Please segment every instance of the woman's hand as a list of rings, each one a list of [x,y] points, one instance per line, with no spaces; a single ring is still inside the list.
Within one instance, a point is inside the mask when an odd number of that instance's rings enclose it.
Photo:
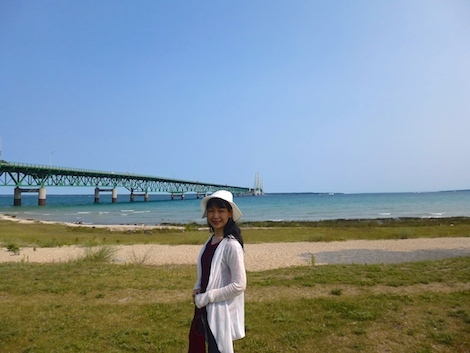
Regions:
[[[208,305],[208,304],[213,302],[214,300],[212,293],[212,291],[210,291],[203,293],[199,293],[195,295],[194,300],[196,307],[200,309]]]
[[[193,298],[193,302],[194,300],[196,295],[201,293],[201,289],[200,288],[198,289],[194,289],[193,292],[192,296]]]

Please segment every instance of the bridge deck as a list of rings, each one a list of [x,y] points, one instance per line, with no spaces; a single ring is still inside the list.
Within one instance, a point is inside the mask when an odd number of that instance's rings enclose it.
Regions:
[[[173,179],[144,175],[125,173],[108,172],[104,171],[47,166],[1,161],[0,162],[0,186],[11,186],[16,188],[17,192],[26,192],[36,190],[33,188],[42,189],[49,187],[93,187],[98,190],[102,188],[115,189],[118,187],[123,187],[132,193],[168,193],[174,195],[183,195],[186,193],[195,193],[198,195],[208,194],[222,189],[230,191],[235,195],[245,195],[251,192],[250,188],[185,180]]]

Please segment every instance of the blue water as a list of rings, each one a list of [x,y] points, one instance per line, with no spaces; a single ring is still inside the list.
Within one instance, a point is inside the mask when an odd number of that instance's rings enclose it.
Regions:
[[[236,197],[235,201],[243,212],[242,221],[263,221],[267,220],[282,221],[311,221],[333,219],[360,219],[413,217],[424,218],[461,216],[470,217],[470,191],[455,191],[451,192],[415,193],[355,194],[269,194],[262,196]],[[13,195],[0,195],[0,213],[11,215],[23,219],[43,220],[65,222],[80,222],[84,224],[141,224],[152,225],[166,223],[206,223],[201,218],[201,212],[199,207],[200,199],[196,199],[195,195],[187,195],[185,200],[170,200],[169,196],[151,195],[149,203],[140,199],[130,203],[128,195],[119,195],[117,203],[111,203],[111,195],[100,195],[100,204],[94,204],[94,195],[47,195],[47,206],[37,206],[37,194],[23,194],[21,207],[13,207]]]

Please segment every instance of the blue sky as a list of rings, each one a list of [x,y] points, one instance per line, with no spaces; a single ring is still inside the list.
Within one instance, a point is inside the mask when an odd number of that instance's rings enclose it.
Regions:
[[[259,172],[267,192],[380,192],[431,191],[470,188],[470,2],[465,0],[365,1],[286,1],[270,0],[248,1],[66,1],[1,0],[0,5],[0,136],[2,140],[2,158],[7,161],[134,173],[241,186],[253,186],[255,173]]]

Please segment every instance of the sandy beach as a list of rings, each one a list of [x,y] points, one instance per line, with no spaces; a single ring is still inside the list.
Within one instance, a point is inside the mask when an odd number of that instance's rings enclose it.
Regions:
[[[245,263],[248,271],[261,271],[293,266],[304,266],[311,265],[314,258],[314,265],[360,263],[390,263],[437,259],[460,256],[470,256],[470,237],[447,237],[445,238],[429,238],[386,240],[360,240],[325,242],[301,242],[281,243],[245,244]],[[186,264],[196,264],[201,245],[178,245],[136,244],[134,245],[116,245],[112,262],[119,264],[141,263],[148,265]],[[86,250],[83,246],[63,246],[52,248],[35,248],[29,247],[21,248],[18,254],[14,254],[5,248],[0,249],[0,263],[13,262],[48,263],[72,261],[85,256]],[[158,226],[129,225],[92,225],[96,228],[105,228],[117,231],[137,229],[145,229],[162,228]],[[32,223],[37,221],[17,219],[0,214],[0,220],[7,220],[22,223]],[[67,226],[84,226],[76,223],[66,223]]]
[[[398,262],[459,256],[470,256],[470,238],[432,238],[428,239],[382,240],[367,241],[361,240],[338,242],[307,242],[285,243],[245,244],[245,259],[247,271],[260,271],[292,266],[311,265],[313,254],[316,265],[336,263],[379,263],[391,261],[381,261],[385,252],[397,258]],[[113,262],[120,264],[143,263],[150,265],[181,264],[195,264],[201,245],[138,245],[127,245],[115,246],[116,250]],[[65,246],[53,248],[21,248],[18,256],[4,248],[0,250],[0,262],[20,262],[45,263],[70,261],[85,256],[85,248],[78,246]],[[416,258],[416,254],[424,254],[424,258]],[[319,261],[323,257],[328,261]],[[373,260],[369,260],[371,255]]]

